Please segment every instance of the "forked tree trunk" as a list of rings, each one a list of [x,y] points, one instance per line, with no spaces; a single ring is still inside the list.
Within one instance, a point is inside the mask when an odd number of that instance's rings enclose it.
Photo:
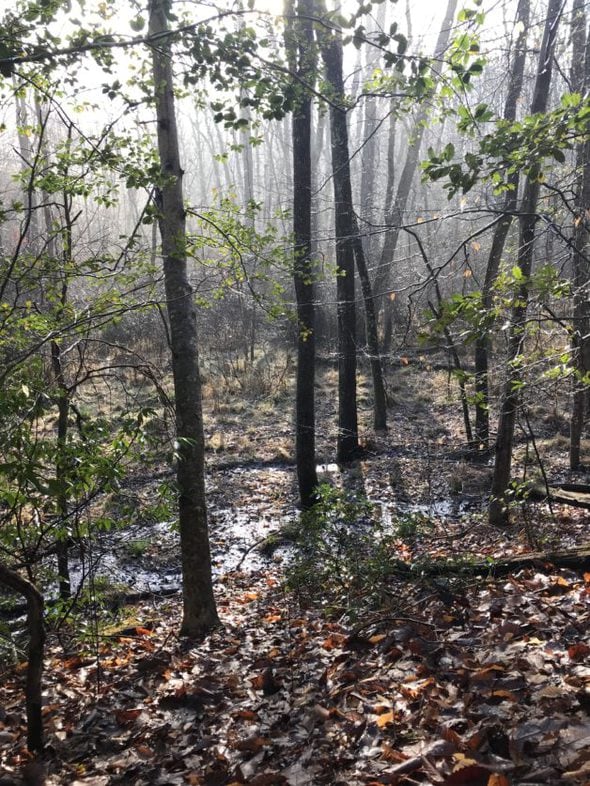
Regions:
[[[590,238],[590,141],[586,140],[576,148],[577,186],[577,201],[574,233],[573,272],[574,295],[572,345],[573,359],[575,371],[572,412],[570,427],[570,467],[575,470],[581,467],[581,439],[588,414],[590,388],[585,378],[590,370]],[[573,50],[572,55],[572,89],[582,95],[587,95],[590,88],[590,33],[587,27],[588,21],[583,0],[575,0],[572,21]]]
[[[521,377],[519,366],[526,334],[526,319],[529,296],[529,280],[533,265],[537,208],[540,186],[539,180],[527,178],[522,199],[519,222],[520,228],[518,262],[522,275],[520,284],[514,296],[508,342],[507,377],[502,399],[495,450],[495,460],[489,510],[489,523],[494,526],[506,526],[509,522],[509,509],[507,495],[511,473],[513,441],[517,410],[519,406]],[[564,0],[549,0],[548,7],[530,114],[544,113],[547,108],[552,71],[552,64],[556,38]]]
[[[157,139],[161,171],[159,224],[162,242],[166,301],[170,330],[174,386],[177,444],[177,480],[179,500],[179,521],[183,590],[183,615],[180,634],[195,638],[202,636],[219,623],[213,594],[205,492],[204,461],[204,443],[198,351],[196,310],[187,271],[186,225],[175,106],[173,89],[172,50],[167,37],[166,0],[149,0],[149,36],[157,37],[152,47],[153,74],[157,123]]]
[[[502,217],[495,227],[482,290],[482,326],[475,342],[475,384],[476,398],[475,421],[475,439],[480,447],[487,448],[489,439],[489,390],[488,379],[489,357],[491,344],[489,333],[491,328],[490,315],[493,299],[493,285],[497,278],[506,241],[518,204],[519,172],[508,175],[507,184],[509,188],[502,204]],[[530,19],[530,0],[519,0],[516,16],[516,24],[520,25],[510,75],[509,87],[504,110],[504,119],[508,121],[516,120],[518,102],[522,91],[526,53],[526,41]]]
[[[303,509],[310,508],[316,501],[316,488],[318,484],[315,453],[315,328],[314,279],[312,252],[312,187],[311,146],[312,108],[311,93],[301,85],[314,85],[315,57],[313,49],[313,28],[312,24],[313,0],[297,0],[297,18],[295,18],[295,0],[288,0],[285,11],[293,20],[286,30],[286,46],[292,71],[297,77],[300,87],[292,118],[293,166],[293,218],[294,248],[293,271],[298,320],[296,394],[296,461],[300,502]]]

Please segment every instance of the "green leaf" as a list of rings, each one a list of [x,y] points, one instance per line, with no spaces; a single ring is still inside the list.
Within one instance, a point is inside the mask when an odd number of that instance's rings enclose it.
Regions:
[[[511,272],[513,277],[515,281],[522,281],[524,278],[521,268],[517,265],[513,266]]]

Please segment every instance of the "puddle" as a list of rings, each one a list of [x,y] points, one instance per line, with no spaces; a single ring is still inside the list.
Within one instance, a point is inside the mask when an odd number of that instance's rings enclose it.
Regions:
[[[272,556],[266,556],[257,548],[272,533],[296,516],[296,512],[275,504],[276,513],[268,499],[268,492],[276,488],[282,498],[281,484],[292,484],[292,471],[280,467],[250,468],[239,468],[214,474],[211,478],[209,521],[211,556],[214,578],[237,569],[247,572],[257,572],[272,563],[289,557],[286,549],[275,550]],[[70,561],[71,586],[75,592],[92,567],[95,576],[108,577],[112,585],[124,585],[131,593],[172,591],[181,588],[179,537],[173,522],[133,525],[122,530],[98,534],[84,555],[72,553]],[[235,508],[227,505],[234,483],[246,505],[237,498]],[[215,501],[221,496],[226,505],[217,507]]]
[[[335,463],[330,463],[326,464],[320,464],[316,466],[316,471],[318,475],[324,475],[337,474],[341,472],[339,465]]]
[[[247,572],[255,572],[266,569],[270,564],[289,560],[289,547],[278,547],[271,555],[263,553],[259,548],[267,537],[297,516],[296,511],[285,504],[293,489],[294,477],[292,468],[274,467],[241,467],[212,474],[208,481],[210,542],[214,578],[238,569]],[[72,587],[75,592],[91,571],[97,577],[106,577],[112,586],[122,586],[130,593],[174,591],[181,587],[179,537],[172,522],[135,524],[122,530],[98,534],[92,543],[86,546],[83,553],[72,552],[70,566]],[[396,527],[396,520],[405,515],[421,515],[433,519],[458,519],[474,510],[474,502],[459,497],[432,501],[428,504],[415,504],[391,501],[376,501],[382,526],[387,529]],[[341,471],[336,463],[319,464],[317,470],[320,475],[333,475]]]

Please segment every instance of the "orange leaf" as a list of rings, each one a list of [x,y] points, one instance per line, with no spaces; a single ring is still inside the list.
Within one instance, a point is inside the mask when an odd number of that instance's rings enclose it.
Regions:
[[[258,599],[258,593],[254,592],[245,592],[244,595],[239,598],[237,598],[237,602],[244,604],[252,602]]]
[[[585,572],[583,575],[584,581],[589,584],[590,584],[590,572]]]
[[[155,753],[151,748],[144,744],[134,745],[135,749],[142,758],[149,759],[154,757]]]
[[[566,588],[570,588],[570,584],[564,577],[560,576],[555,576],[551,578],[554,585]]]
[[[340,633],[332,633],[329,637],[325,639],[321,646],[323,649],[330,650],[334,649],[340,646],[346,640],[346,636]]]
[[[395,719],[395,715],[393,711],[389,711],[378,716],[376,722],[378,727],[382,728],[393,723]]]
[[[499,698],[508,700],[516,703],[519,701],[518,697],[512,692],[504,689],[500,689],[492,692],[492,696]]]
[[[254,711],[250,710],[241,710],[236,713],[236,717],[249,721],[253,721],[257,720],[257,715]]]
[[[391,763],[400,763],[407,760],[408,756],[400,751],[398,751],[385,743],[381,745],[383,758],[387,761]]]
[[[474,682],[489,682],[498,678],[499,674],[504,671],[504,667],[495,663],[473,673],[471,680]]]
[[[69,670],[79,668],[82,666],[82,658],[78,655],[76,655],[64,661],[62,667]]]
[[[505,775],[497,773],[492,773],[488,780],[487,786],[510,786],[510,783],[508,779]]]

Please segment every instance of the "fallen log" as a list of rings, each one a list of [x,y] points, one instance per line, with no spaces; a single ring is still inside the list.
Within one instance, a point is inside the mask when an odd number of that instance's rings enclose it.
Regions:
[[[530,488],[529,495],[529,499],[540,501],[549,501],[557,503],[585,509],[590,509],[590,487],[582,484],[565,484],[558,486],[548,486],[548,487],[537,485]]]
[[[556,568],[565,568],[576,571],[590,571],[590,543],[580,547],[566,550],[530,552],[502,558],[496,560],[474,561],[467,559],[443,560],[435,559],[429,562],[409,563],[398,560],[392,570],[396,575],[406,577],[411,580],[421,578],[452,577],[489,576],[493,577],[507,575],[524,569],[531,568],[546,572]]]

